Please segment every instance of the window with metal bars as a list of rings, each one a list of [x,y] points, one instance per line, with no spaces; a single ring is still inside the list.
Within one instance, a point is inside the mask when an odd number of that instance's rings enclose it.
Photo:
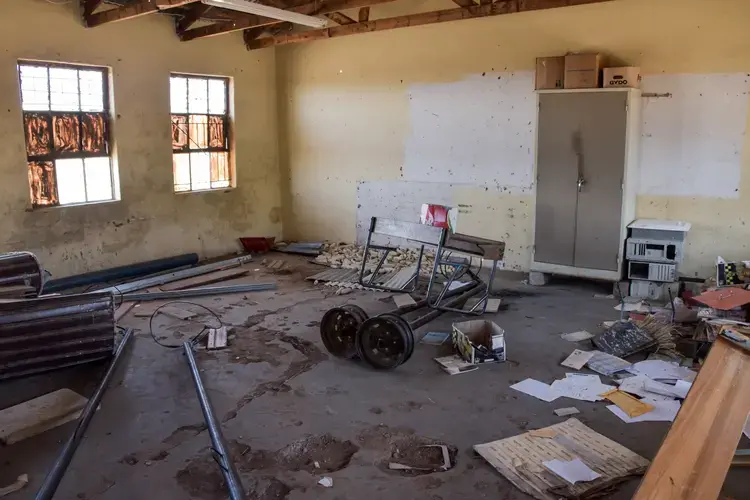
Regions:
[[[68,205],[112,200],[116,198],[116,181],[111,159],[109,129],[109,88],[107,68],[32,61],[19,61],[18,67],[25,134],[31,202],[34,207]]]
[[[173,157],[174,192],[197,191],[228,188],[232,186],[229,138],[230,127],[229,106],[229,78],[173,74],[170,80],[171,122]]]

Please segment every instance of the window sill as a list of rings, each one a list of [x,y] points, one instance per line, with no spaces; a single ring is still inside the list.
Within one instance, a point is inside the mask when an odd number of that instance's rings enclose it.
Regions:
[[[32,206],[27,207],[26,212],[38,212],[53,211],[61,209],[80,207],[87,207],[105,205],[118,203],[123,200],[117,199],[112,200],[92,201],[93,202],[74,203],[61,205],[45,206],[40,206],[36,207]]]
[[[200,194],[213,193],[220,193],[224,192],[225,193],[230,192],[238,188],[235,186],[229,186],[231,187],[198,190],[178,191],[173,191],[173,194],[178,195]]]

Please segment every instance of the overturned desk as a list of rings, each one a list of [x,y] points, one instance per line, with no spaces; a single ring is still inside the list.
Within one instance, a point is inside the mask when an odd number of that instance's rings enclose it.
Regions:
[[[452,232],[448,229],[421,224],[384,218],[372,217],[370,223],[358,282],[364,286],[394,292],[412,292],[417,290],[425,246],[435,247],[435,261],[429,277],[427,292],[427,300],[430,308],[479,315],[485,312],[499,261],[503,259],[506,243]],[[382,267],[391,251],[398,250],[394,246],[373,244],[373,238],[376,234],[382,237],[405,239],[420,246],[417,262],[412,272],[401,289],[375,283]],[[476,304],[467,311],[447,305],[446,294],[456,282],[467,276],[474,282],[484,285],[485,290]],[[377,250],[383,252],[377,264],[373,270],[366,268],[370,250]],[[490,262],[490,274],[488,283],[484,283],[478,275],[486,260]],[[446,280],[441,291],[433,297],[432,292],[438,275],[442,275]],[[473,269],[475,259],[479,260],[476,273]]]

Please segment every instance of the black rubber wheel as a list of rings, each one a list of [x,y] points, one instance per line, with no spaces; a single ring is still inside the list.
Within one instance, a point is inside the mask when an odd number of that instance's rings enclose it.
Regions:
[[[407,358],[409,347],[409,337],[399,322],[387,316],[377,316],[369,319],[362,324],[357,333],[356,344],[359,357],[374,368],[384,370],[392,370],[402,364]]]
[[[357,332],[360,327],[367,319],[367,315],[359,306],[348,305],[346,306],[333,308],[326,312],[322,318],[320,326],[321,338],[328,352],[337,357],[349,359],[356,357],[357,353],[356,340]]]
[[[414,351],[415,347],[415,337],[412,329],[407,320],[400,315],[391,313],[385,313],[378,316],[382,317],[386,316],[394,321],[399,324],[403,332],[407,339],[407,349],[406,356],[402,364],[408,361],[411,357]]]

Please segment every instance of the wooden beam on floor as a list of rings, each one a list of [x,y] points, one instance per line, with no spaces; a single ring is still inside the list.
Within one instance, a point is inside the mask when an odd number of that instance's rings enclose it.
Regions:
[[[92,14],[85,16],[85,20],[87,27],[94,27],[110,23],[134,18],[154,13],[175,7],[185,6],[191,3],[199,2],[201,0],[138,0],[125,6],[115,8]]]
[[[424,25],[468,19],[485,17],[529,11],[605,2],[614,0],[496,0],[493,4],[477,5],[466,8],[451,9],[380,19],[341,26],[312,30],[280,36],[259,38],[247,44],[248,50],[260,49],[278,45],[301,43],[317,40],[399,28]]]
[[[647,471],[633,500],[698,500],[718,498],[742,434],[744,426],[750,412],[750,353],[720,337],[714,343],[686,399],[651,465]]]
[[[358,13],[358,20],[360,23],[365,22],[369,20],[370,8],[368,7],[361,7]]]
[[[332,13],[324,14],[324,18],[325,17],[335,22],[340,25],[344,25],[353,24],[358,22],[343,13],[337,12]]]
[[[181,41],[186,41],[229,33],[235,31],[281,23],[282,21],[261,16],[249,15],[245,20],[228,23],[214,24],[188,30],[180,35]],[[324,2],[317,0],[286,9],[287,11],[308,15],[322,15],[347,9],[364,7],[391,2],[395,0],[331,0]]]
[[[201,19],[211,8],[211,6],[201,3],[197,3],[194,5],[189,6],[182,19],[176,22],[176,30],[178,34],[185,32],[195,23]]]

